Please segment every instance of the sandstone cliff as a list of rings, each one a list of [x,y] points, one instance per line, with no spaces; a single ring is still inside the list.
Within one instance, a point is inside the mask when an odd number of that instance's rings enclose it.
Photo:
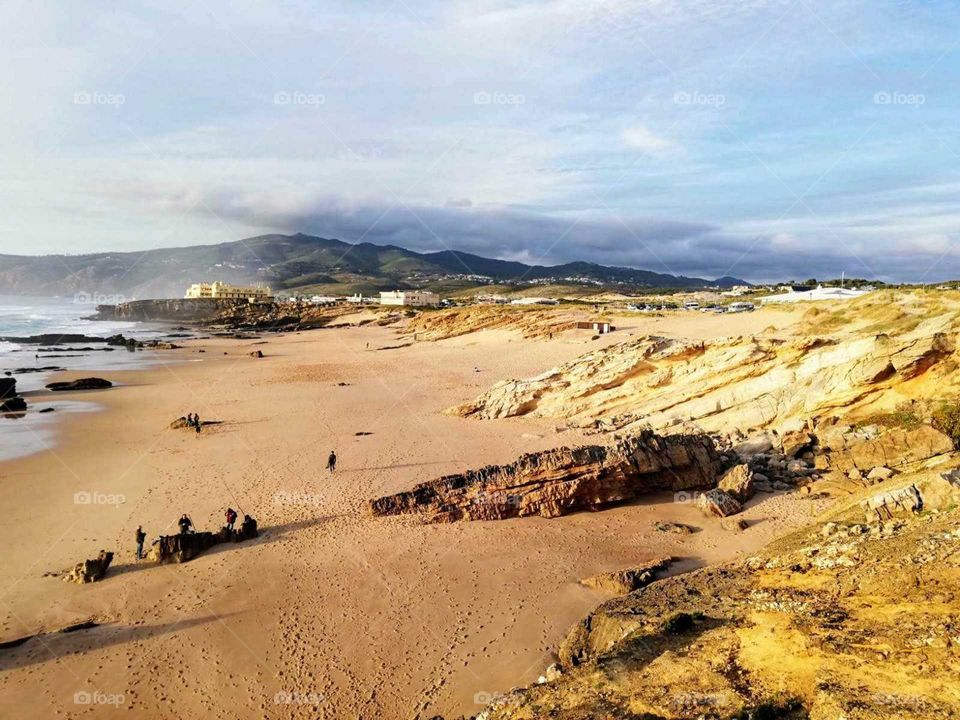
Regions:
[[[808,718],[812,720],[917,720],[960,716],[960,508],[960,483],[944,470],[960,461],[955,455],[937,468],[922,468],[852,497],[813,525],[771,545],[765,552],[746,560],[664,579],[604,604],[575,626],[559,649],[560,669],[552,669],[540,684],[499,697],[477,717],[483,720],[585,719],[668,720],[703,718]],[[863,522],[862,509],[880,495],[912,494],[915,487],[922,507],[902,505],[887,522]]]
[[[803,423],[837,415],[854,417],[907,400],[939,397],[960,387],[955,374],[957,322],[955,314],[925,314],[908,324],[892,324],[889,332],[867,334],[861,325],[816,334],[816,327],[801,326],[779,338],[762,334],[698,343],[662,337],[644,337],[597,350],[533,378],[500,382],[475,400],[450,410],[454,414],[489,419],[528,415],[567,419],[571,425],[607,430],[648,426],[658,430],[687,422],[710,432],[736,428],[799,428]]]
[[[610,444],[558,449],[525,455],[509,465],[491,466],[460,474],[446,476],[416,486],[413,490],[373,500],[371,506],[372,514],[380,516],[419,512],[432,523],[464,519],[487,520],[535,515],[554,517],[581,510],[592,510],[633,499],[643,494],[659,490],[680,490],[708,487],[715,483],[720,463],[713,441],[707,436],[672,435],[663,437],[646,432]]]
[[[146,322],[202,322],[212,320],[220,313],[238,306],[250,304],[244,300],[233,300],[181,298],[179,299],[156,299],[131,301],[115,305],[102,305],[97,307],[97,317],[101,319],[111,319]]]

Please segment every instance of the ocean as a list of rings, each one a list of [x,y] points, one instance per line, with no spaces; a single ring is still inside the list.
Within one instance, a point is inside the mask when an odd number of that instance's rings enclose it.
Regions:
[[[54,380],[58,371],[35,372],[37,368],[52,367],[88,371],[93,375],[120,369],[133,369],[158,362],[157,353],[147,350],[130,353],[123,348],[111,348],[99,343],[64,343],[53,346],[42,346],[0,340],[0,374],[9,374],[17,379],[16,390],[28,400],[27,413],[12,415],[0,415],[0,460],[26,455],[47,450],[55,444],[57,420],[66,414],[98,410],[94,393],[86,400],[62,398],[44,389],[45,384]],[[0,337],[26,337],[44,334],[76,334],[104,338],[118,334],[143,340],[166,335],[162,329],[135,322],[103,321],[85,319],[95,313],[95,303],[77,302],[70,298],[49,298],[0,295]],[[39,412],[50,407],[56,412]],[[80,346],[91,350],[76,349]]]
[[[95,313],[96,307],[94,302],[80,302],[64,298],[46,298],[23,296],[0,296],[0,336],[27,336],[48,333],[69,333],[105,337],[119,333],[138,333],[138,323],[88,320],[84,318]],[[0,341],[0,354],[5,354],[17,349],[12,343]]]

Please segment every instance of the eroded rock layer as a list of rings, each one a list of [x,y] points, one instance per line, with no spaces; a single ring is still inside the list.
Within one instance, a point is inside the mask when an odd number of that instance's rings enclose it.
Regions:
[[[860,327],[827,333],[821,325],[796,327],[780,337],[764,335],[725,338],[704,342],[649,336],[599,349],[535,377],[502,381],[471,402],[449,409],[452,414],[488,419],[528,415],[566,419],[571,426],[609,430],[649,427],[661,429],[688,423],[712,432],[730,428],[799,427],[799,423],[839,414],[853,416],[888,407],[905,400],[943,397],[945,390],[959,391],[955,370],[958,318],[945,314],[892,324],[888,333]],[[877,309],[858,306],[864,313]]]
[[[459,474],[446,476],[416,486],[413,490],[373,500],[370,507],[375,516],[421,513],[431,522],[447,522],[459,520],[493,520],[535,515],[555,517],[581,510],[593,510],[633,499],[644,494],[660,490],[682,490],[708,487],[715,484],[720,462],[712,439],[704,435],[681,435],[659,436],[649,431],[610,444],[557,449],[524,455],[511,464],[489,466]]]
[[[573,628],[558,650],[559,662],[539,684],[501,696],[477,716],[479,720],[582,720],[596,718],[677,720],[755,718],[763,717],[814,720],[926,720],[960,716],[960,650],[956,639],[960,616],[957,602],[960,482],[953,473],[923,471],[880,486],[881,495],[921,498],[922,508],[908,506],[893,519],[862,523],[860,503],[877,501],[876,488],[831,512],[827,519],[774,543],[765,551],[746,560],[664,579],[603,604]]]

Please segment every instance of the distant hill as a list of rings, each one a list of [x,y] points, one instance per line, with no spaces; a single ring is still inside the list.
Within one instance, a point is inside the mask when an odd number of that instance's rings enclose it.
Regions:
[[[420,253],[391,245],[357,244],[300,234],[290,235],[270,234],[222,244],[160,249],[138,252],[35,256],[0,255],[0,294],[24,294],[61,296],[85,293],[93,297],[112,295],[142,298],[180,297],[192,282],[219,280],[234,283],[264,282],[278,291],[347,292],[371,292],[386,288],[431,287],[449,289],[480,284],[469,275],[487,276],[498,283],[556,280],[560,284],[626,285],[637,288],[680,289],[747,284],[740,279],[725,277],[715,281],[577,261],[557,266],[540,266],[483,257],[458,251]]]

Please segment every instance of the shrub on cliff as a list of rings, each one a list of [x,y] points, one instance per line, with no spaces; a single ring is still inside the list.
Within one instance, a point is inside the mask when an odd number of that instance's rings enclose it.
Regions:
[[[933,410],[931,418],[931,425],[936,429],[950,437],[954,444],[955,448],[960,449],[960,399],[955,398],[950,400],[944,400]]]

